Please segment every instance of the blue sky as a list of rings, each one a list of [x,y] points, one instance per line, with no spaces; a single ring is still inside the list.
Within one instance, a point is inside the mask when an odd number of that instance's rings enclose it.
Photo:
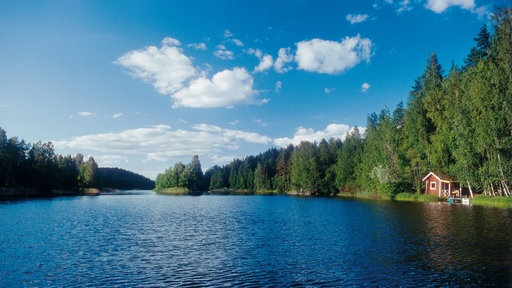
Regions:
[[[0,7],[0,126],[11,136],[17,136],[31,143],[53,141],[57,153],[93,155],[100,166],[115,166],[134,171],[152,178],[176,162],[189,163],[194,154],[198,155],[204,169],[291,143],[298,144],[301,140],[318,141],[332,137],[342,138],[353,126],[365,127],[368,114],[388,107],[392,110],[401,101],[406,101],[408,92],[416,79],[423,72],[428,55],[435,52],[446,71],[453,62],[460,65],[474,43],[473,39],[483,24],[488,24],[494,6],[506,5],[507,1],[453,0],[293,1],[50,1],[1,1]]]

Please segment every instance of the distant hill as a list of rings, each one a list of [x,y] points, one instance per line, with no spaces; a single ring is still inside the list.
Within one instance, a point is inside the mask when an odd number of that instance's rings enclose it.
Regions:
[[[98,186],[102,188],[123,189],[137,189],[150,190],[155,187],[155,182],[148,178],[139,174],[126,170],[119,168],[99,167],[97,172],[98,178]]]

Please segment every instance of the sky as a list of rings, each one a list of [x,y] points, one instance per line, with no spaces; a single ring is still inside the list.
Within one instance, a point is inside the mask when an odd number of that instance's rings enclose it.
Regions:
[[[10,138],[16,136],[30,143],[52,141],[58,154],[93,156],[99,166],[124,168],[152,178],[177,162],[189,163],[194,155],[199,155],[203,170],[213,166],[227,164],[234,159],[259,154],[272,147],[285,147],[290,144],[298,145],[302,140],[317,141],[333,137],[342,139],[355,126],[364,129],[368,115],[386,108],[393,110],[400,101],[405,102],[415,79],[423,73],[428,56],[435,52],[446,72],[454,63],[460,66],[475,43],[473,39],[484,24],[492,26],[491,16],[495,6],[505,6],[509,1],[463,0],[380,0],[358,1],[296,0],[254,1],[216,0],[158,1],[49,0],[45,1],[0,1],[0,125]]]

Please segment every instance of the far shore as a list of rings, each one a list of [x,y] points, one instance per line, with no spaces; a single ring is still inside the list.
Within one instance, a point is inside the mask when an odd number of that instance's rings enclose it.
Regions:
[[[74,189],[68,190],[54,189],[47,191],[41,191],[34,188],[22,188],[4,187],[0,187],[0,198],[28,198],[49,197],[72,196],[96,196],[100,194],[103,190],[96,188]]]

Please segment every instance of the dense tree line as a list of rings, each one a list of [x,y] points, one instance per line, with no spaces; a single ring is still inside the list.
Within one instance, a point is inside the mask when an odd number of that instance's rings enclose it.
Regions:
[[[73,190],[87,188],[113,188],[124,189],[129,188],[152,189],[154,185],[153,181],[134,173],[114,168],[99,168],[92,156],[85,160],[82,154],[64,156],[56,154],[52,142],[44,143],[40,141],[33,144],[27,144],[24,140],[20,140],[16,137],[7,138],[7,132],[0,127],[0,188],[32,188],[44,194],[52,190]]]
[[[165,172],[158,175],[155,182],[155,188],[157,191],[168,188],[175,187],[184,188],[190,191],[202,191],[207,190],[200,162],[198,156],[194,155],[190,164],[185,165],[180,162],[177,163],[172,167],[166,170]]]
[[[492,34],[484,24],[474,40],[476,44],[470,51],[461,68],[453,64],[446,74],[435,53],[428,57],[424,73],[417,78],[408,96],[406,105],[400,102],[392,112],[387,108],[368,116],[366,131],[361,131],[356,127],[346,136],[343,142],[338,139],[323,140],[318,143],[303,142],[296,146],[291,145],[280,149],[272,148],[262,154],[234,160],[225,166],[215,166],[205,172],[201,187],[211,189],[227,188],[285,192],[293,190],[319,195],[327,195],[343,191],[369,191],[383,197],[392,197],[397,193],[406,191],[420,193],[423,188],[421,179],[430,171],[445,174],[459,181],[466,189],[491,195],[511,196],[509,180],[512,176],[512,8],[496,9]],[[180,177],[189,165],[178,164],[157,179],[157,187],[164,177],[170,178],[164,185],[189,185],[186,177]]]

